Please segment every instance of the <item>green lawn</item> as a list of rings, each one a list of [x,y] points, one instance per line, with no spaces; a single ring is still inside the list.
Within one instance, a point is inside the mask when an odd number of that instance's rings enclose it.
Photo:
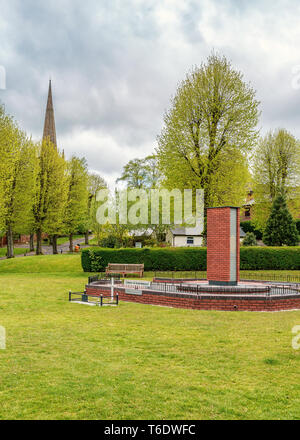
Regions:
[[[14,254],[16,255],[20,255],[25,253],[26,251],[29,252],[29,249],[27,248],[15,248],[14,250]],[[5,247],[1,248],[0,249],[0,257],[5,257],[7,253],[7,248]]]
[[[126,303],[121,303],[118,308],[101,308],[68,303],[68,290],[79,291],[83,290],[88,274],[82,274],[79,255],[60,255],[56,256],[29,257],[0,262],[0,324],[7,329],[7,350],[0,350],[0,418],[19,419],[268,419],[300,419],[300,386],[299,382],[300,352],[291,348],[292,327],[300,324],[300,311],[269,313],[192,311]]]
[[[0,261],[0,273],[70,273],[75,275],[83,275],[81,265],[80,254],[58,254],[60,255],[31,256]]]

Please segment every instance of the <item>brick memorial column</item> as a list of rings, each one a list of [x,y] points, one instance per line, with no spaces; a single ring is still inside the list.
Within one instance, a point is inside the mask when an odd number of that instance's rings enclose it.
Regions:
[[[240,257],[240,217],[239,208],[233,207],[219,207],[217,208],[208,208],[207,213],[207,279],[210,285],[236,285],[239,281]]]

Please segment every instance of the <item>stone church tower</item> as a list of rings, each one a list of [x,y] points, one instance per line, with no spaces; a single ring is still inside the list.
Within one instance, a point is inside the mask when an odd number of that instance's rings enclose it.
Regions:
[[[43,140],[50,140],[57,148],[56,133],[55,122],[54,111],[52,95],[52,90],[51,81],[50,79],[49,84],[48,97],[46,110],[43,135]]]

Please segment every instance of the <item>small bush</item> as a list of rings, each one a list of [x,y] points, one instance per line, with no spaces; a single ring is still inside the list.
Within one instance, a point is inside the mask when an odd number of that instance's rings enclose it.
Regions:
[[[257,244],[257,242],[255,234],[252,232],[247,232],[245,238],[243,240],[242,245],[245,246],[256,246]]]
[[[240,223],[240,225],[245,233],[249,232],[253,232],[257,240],[261,240],[262,238],[262,231],[258,230],[254,225],[253,222],[248,220],[249,221],[244,221]]]

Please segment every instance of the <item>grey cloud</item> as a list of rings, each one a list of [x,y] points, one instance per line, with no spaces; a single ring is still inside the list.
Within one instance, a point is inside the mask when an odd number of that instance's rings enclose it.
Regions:
[[[262,119],[263,131],[278,125],[288,128],[300,138],[300,129],[298,125],[300,91],[291,90],[291,70],[300,60],[297,56],[300,37],[293,19],[300,12],[296,1],[280,2],[260,1],[250,2],[246,1],[178,0],[111,0],[107,1],[87,0],[54,0],[45,2],[34,0],[0,0],[0,64],[5,66],[7,73],[7,90],[0,92],[0,100],[6,104],[7,110],[19,120],[22,127],[37,139],[41,138],[49,77],[52,77],[58,141],[68,156],[74,153],[87,156],[89,167],[114,180],[127,160],[150,153],[156,145],[156,137],[162,126],[164,112],[167,108],[179,82],[193,65],[198,64],[214,49],[230,58],[234,67],[244,72],[245,81],[251,81],[262,103]]]

